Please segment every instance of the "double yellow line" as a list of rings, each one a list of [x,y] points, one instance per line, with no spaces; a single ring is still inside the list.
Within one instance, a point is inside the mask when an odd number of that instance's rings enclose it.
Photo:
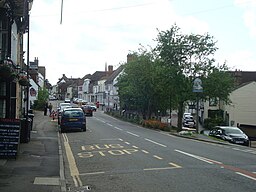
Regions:
[[[65,134],[66,133],[62,134],[64,142],[65,152],[66,150],[66,155],[68,160],[70,171],[70,173],[74,182],[75,187],[79,187],[83,186],[82,182],[79,175],[80,175],[77,167],[76,162],[71,149],[67,135]]]

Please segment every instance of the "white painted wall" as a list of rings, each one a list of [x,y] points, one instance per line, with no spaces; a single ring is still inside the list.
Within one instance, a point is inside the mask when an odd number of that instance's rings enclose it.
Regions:
[[[232,102],[230,106],[225,106],[225,110],[229,113],[229,117],[230,121],[234,121],[234,125],[237,125],[237,123],[241,124],[256,125],[256,82],[252,82],[235,90],[230,94],[230,98]]]

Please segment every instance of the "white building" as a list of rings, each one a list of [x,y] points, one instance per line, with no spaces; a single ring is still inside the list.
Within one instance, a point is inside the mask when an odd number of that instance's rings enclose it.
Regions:
[[[256,82],[254,81],[243,84],[233,91],[230,95],[230,99],[232,103],[229,105],[225,105],[224,108],[229,119],[229,125],[233,126],[240,125],[252,125],[256,126]]]

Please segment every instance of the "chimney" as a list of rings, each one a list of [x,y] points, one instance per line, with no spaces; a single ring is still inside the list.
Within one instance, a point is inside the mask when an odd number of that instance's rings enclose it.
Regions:
[[[113,72],[113,65],[109,65],[108,67],[107,76],[110,76]]]
[[[134,54],[130,54],[130,52],[127,56],[127,63],[133,60],[135,55]]]

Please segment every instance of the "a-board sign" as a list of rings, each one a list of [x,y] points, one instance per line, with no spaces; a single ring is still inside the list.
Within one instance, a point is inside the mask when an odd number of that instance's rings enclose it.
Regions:
[[[18,119],[12,119],[4,118],[0,118],[0,159],[7,158],[16,158],[18,151],[19,140],[20,134],[20,120]]]

